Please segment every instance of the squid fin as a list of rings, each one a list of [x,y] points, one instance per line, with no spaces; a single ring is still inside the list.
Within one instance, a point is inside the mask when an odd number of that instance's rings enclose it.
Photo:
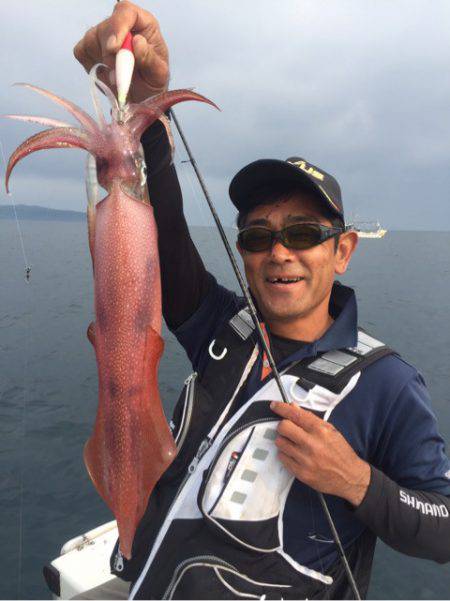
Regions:
[[[162,475],[176,456],[176,447],[164,414],[158,392],[157,377],[157,370],[164,344],[162,339],[156,331],[148,327],[145,342],[145,350],[142,379],[143,385],[141,390],[123,404],[123,423],[129,424],[127,430],[110,430],[110,423],[105,419],[101,401],[93,434],[86,444],[84,451],[84,460],[90,476],[99,494],[114,513],[118,526],[121,551],[126,558],[130,558],[134,536],[138,525],[146,509],[151,492]],[[139,415],[133,413],[134,406],[139,406]],[[101,396],[109,393],[100,391]]]

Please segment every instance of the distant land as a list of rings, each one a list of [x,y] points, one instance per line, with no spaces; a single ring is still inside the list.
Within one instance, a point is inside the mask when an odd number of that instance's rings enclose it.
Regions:
[[[16,204],[16,210],[17,216],[19,220],[43,221],[55,221],[82,222],[86,221],[86,212],[82,212],[73,210],[64,210],[54,209],[37,205],[32,205]],[[0,204],[0,220],[14,220],[14,215],[13,205],[9,204]],[[397,231],[440,232],[448,232],[448,229],[437,229],[433,230],[415,229],[405,230],[400,227],[388,227],[388,233]],[[188,219],[189,227],[215,227],[212,222],[206,225],[193,222]],[[236,230],[234,219],[231,223],[224,223],[224,227]]]
[[[23,220],[59,221],[86,221],[86,213],[70,210],[60,210],[34,205],[27,205],[19,204],[15,206],[18,219]],[[0,219],[14,219],[14,211],[12,205],[0,205]]]

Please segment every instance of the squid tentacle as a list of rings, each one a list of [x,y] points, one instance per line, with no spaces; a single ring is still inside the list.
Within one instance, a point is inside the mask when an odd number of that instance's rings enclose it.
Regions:
[[[96,134],[100,134],[100,130],[94,119],[78,106],[71,102],[49,91],[34,85],[26,83],[17,83],[13,85],[23,86],[32,90],[42,95],[47,97],[54,102],[61,105],[73,115],[86,130]]]
[[[97,77],[97,71],[99,67],[109,68],[104,63],[98,63],[92,67],[89,73],[91,84],[91,94],[100,124],[101,123],[105,126],[105,121],[98,98],[97,91],[97,86],[105,95],[110,103],[113,113],[117,115],[119,111],[118,103],[111,89]]]
[[[107,67],[102,63],[97,63],[91,68],[89,73],[90,83],[90,90],[91,96],[99,123],[102,129],[106,126],[106,122],[100,102],[99,95],[97,87],[99,80],[97,76],[97,70],[101,67]]]
[[[69,123],[54,119],[45,117],[29,115],[24,115],[7,114],[1,116],[3,117],[33,123],[37,123],[44,126],[55,127],[73,127],[73,125]]]
[[[95,145],[91,136],[86,132],[74,127],[58,127],[45,130],[34,135],[27,139],[14,151],[9,160],[6,171],[5,180],[6,189],[9,194],[9,179],[12,171],[15,166],[21,159],[38,150],[56,148],[81,148],[93,153],[95,152]]]
[[[188,89],[181,89],[162,93],[146,100],[138,104],[132,104],[128,106],[129,116],[127,122],[136,137],[140,137],[147,128],[172,106],[178,103],[191,100],[194,100],[206,103],[220,110],[215,103],[203,96]]]
[[[112,108],[118,112],[119,110],[119,106],[116,98],[111,90],[105,83],[100,80],[97,80],[96,84],[105,94],[109,100]]]

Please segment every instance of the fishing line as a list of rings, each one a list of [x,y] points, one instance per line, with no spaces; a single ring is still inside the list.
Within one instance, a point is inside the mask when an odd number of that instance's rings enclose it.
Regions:
[[[177,156],[181,167],[180,171],[183,181],[188,181],[190,188],[192,191],[196,206],[199,210],[204,223],[207,224],[210,222],[210,217],[207,212],[204,204],[201,200],[197,190],[198,180],[197,181],[197,186],[194,185],[193,178],[191,171],[188,167],[188,164],[191,164],[191,160],[181,160],[181,156],[175,145],[175,153]],[[207,226],[208,232],[207,231],[206,242],[211,244],[207,250],[209,253],[209,248],[214,248],[213,244],[216,244],[217,240],[217,229],[215,235],[212,229],[213,225]],[[237,295],[234,298],[234,306],[237,311],[242,307],[239,305]],[[268,331],[267,332],[270,342],[270,335]],[[178,137],[179,133],[177,129]]]
[[[193,155],[176,116],[173,109],[170,109],[171,116],[181,138],[193,168],[195,172],[227,253],[241,289],[249,308],[251,316],[259,336],[260,342],[263,348],[274,377],[279,389],[283,402],[290,404],[288,397],[284,388],[270,349],[266,341],[250,291],[242,275],[225,233],[221,222],[197,165]],[[338,533],[324,497],[322,493],[317,491],[318,496],[338,549],[339,554],[350,585],[357,601],[361,599],[358,589],[347,559]]]
[[[182,182],[182,187],[188,186],[192,194],[196,209],[200,214],[203,226],[205,227],[201,227],[200,234],[200,241],[205,247],[205,252],[204,256],[211,256],[210,249],[216,248],[217,242],[217,230],[211,222],[211,217],[206,208],[204,202],[201,201],[200,195],[198,189],[198,182],[194,180],[191,170],[188,165],[191,160],[182,160],[180,152],[177,149],[177,145],[175,145],[175,156],[180,167],[179,172]],[[238,311],[239,308],[237,298],[235,298],[235,306]],[[190,231],[195,226],[189,226]]]
[[[19,540],[18,563],[18,583],[17,587],[18,593],[17,599],[21,599],[22,583],[23,553],[23,548],[24,530],[23,526],[24,506],[24,492],[25,454],[26,420],[29,390],[28,382],[29,372],[29,355],[31,347],[31,299],[31,295],[29,295],[29,306],[26,312],[26,334],[24,358],[24,372],[25,374],[23,386],[24,391],[23,395],[21,423],[21,434],[22,446],[21,444],[19,487]]]
[[[186,187],[186,182],[191,191],[193,200],[194,200],[196,207],[200,213],[203,222],[207,225],[207,214],[203,203],[201,203],[199,196],[195,188],[193,180],[191,175],[186,167],[186,163],[190,163],[190,161],[183,160],[179,152],[176,148],[174,154],[176,161],[180,167],[180,172],[182,176],[182,179]]]
[[[178,149],[178,145],[175,143],[174,150],[174,155],[176,158],[180,168],[179,170],[183,180],[183,182],[187,182],[192,194],[196,207],[200,214],[203,222],[208,229],[208,236],[211,241],[216,238],[210,230],[211,225],[210,216],[206,210],[205,206],[201,199],[197,189],[198,183],[196,180],[195,184],[191,171],[188,166],[191,162],[187,154],[187,159],[183,157]],[[180,135],[176,129],[176,134]]]
[[[310,512],[312,520],[312,526],[313,530],[312,535],[315,535],[317,532],[317,527],[314,512],[313,502],[312,495],[313,490],[309,488],[308,493],[308,497],[310,509]],[[314,542],[317,555],[319,559],[320,568],[322,575],[324,572],[324,567],[322,558],[320,552],[317,537],[314,537]],[[328,589],[324,599],[330,599],[330,594]]]
[[[25,340],[23,377],[23,393],[20,422],[20,437],[21,441],[19,463],[19,507],[18,530],[17,594],[17,598],[21,599],[22,585],[23,551],[24,517],[24,489],[25,457],[26,420],[29,390],[28,380],[29,376],[29,355],[31,347],[31,309],[32,305],[31,290],[30,286],[28,297],[28,306],[25,310],[26,320],[25,330],[26,334]],[[28,284],[31,267],[28,262],[23,236],[12,193],[7,193],[11,200],[25,268],[26,280]],[[0,149],[6,173],[7,163],[2,142],[0,139]]]
[[[290,402],[284,389],[270,349],[267,343],[260,323],[257,315],[257,311],[246,283],[242,275],[225,233],[222,224],[208,192],[205,184],[189,146],[173,110],[169,110],[182,140],[207,202],[225,248],[240,286],[250,310],[251,315],[260,338],[261,343],[268,359],[269,364],[279,387],[283,401],[289,404]]]
[[[26,276],[26,280],[28,281],[31,267],[28,261],[27,255],[25,249],[24,241],[20,224],[17,213],[14,199],[13,194],[10,192],[6,194],[11,198],[11,203],[13,210],[17,230],[20,242],[22,254],[24,262],[24,268]],[[0,139],[0,149],[6,173],[7,167],[7,163],[2,142]]]
[[[189,166],[192,161],[188,158],[187,160],[182,157],[177,144],[175,144],[174,154],[180,167],[179,171],[184,187],[187,183],[192,193],[196,208],[199,211],[202,221],[205,225],[202,230],[207,229],[204,239],[200,239],[205,245],[206,256],[210,256],[210,249],[215,248],[217,241],[217,231],[211,221],[211,216],[201,199],[198,189],[198,180],[194,181],[194,177]],[[234,305],[237,311],[241,308],[239,305],[237,297],[234,297]],[[178,142],[179,135],[178,131],[176,129],[177,140]]]

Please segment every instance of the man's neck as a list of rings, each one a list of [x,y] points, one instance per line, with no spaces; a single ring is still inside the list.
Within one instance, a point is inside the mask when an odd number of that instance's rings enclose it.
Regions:
[[[321,338],[332,324],[334,320],[328,312],[329,299],[317,308],[310,314],[290,320],[267,320],[266,324],[270,332],[280,337],[307,342],[312,342]]]

